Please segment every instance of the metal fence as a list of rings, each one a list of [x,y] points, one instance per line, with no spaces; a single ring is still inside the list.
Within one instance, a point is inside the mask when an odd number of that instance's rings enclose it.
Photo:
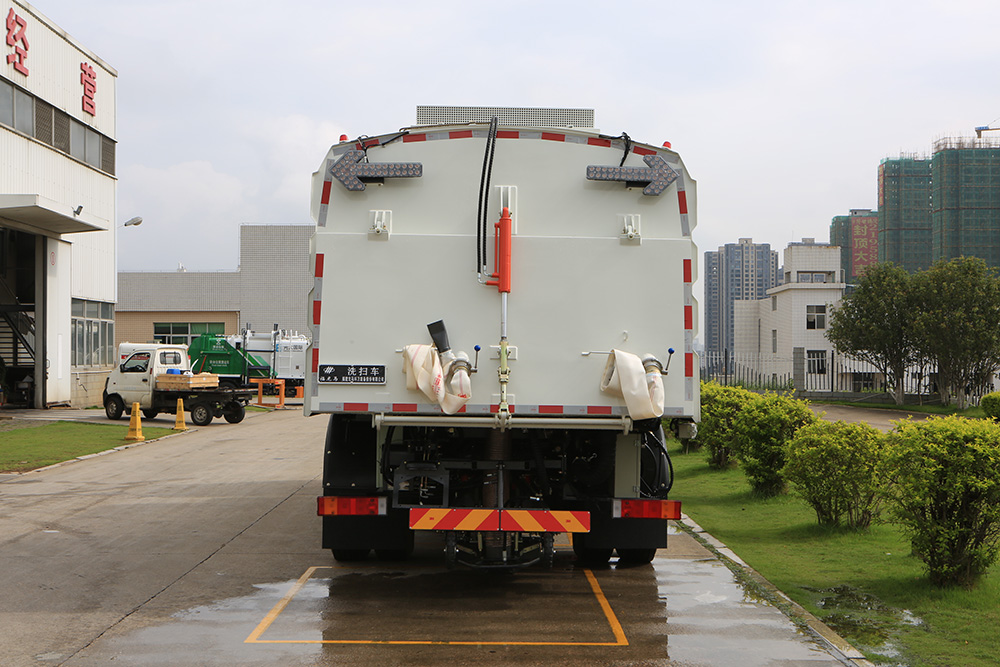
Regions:
[[[707,381],[712,380],[724,385],[737,385],[753,390],[762,390],[783,391],[793,389],[793,358],[762,354],[738,355],[728,352],[719,353],[705,352],[701,358],[701,378]]]
[[[757,390],[792,390],[810,392],[873,394],[891,393],[894,388],[886,386],[886,377],[871,364],[834,351],[800,349],[792,356],[757,354],[739,355],[729,352],[704,354],[702,358],[702,377],[727,385],[738,385]],[[936,369],[931,366],[914,366],[906,370],[904,381],[904,394],[926,396],[936,393]]]

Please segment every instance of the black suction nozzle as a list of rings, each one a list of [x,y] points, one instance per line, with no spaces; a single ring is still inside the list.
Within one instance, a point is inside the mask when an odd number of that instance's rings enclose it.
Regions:
[[[451,349],[445,325],[442,319],[426,325],[439,354]]]

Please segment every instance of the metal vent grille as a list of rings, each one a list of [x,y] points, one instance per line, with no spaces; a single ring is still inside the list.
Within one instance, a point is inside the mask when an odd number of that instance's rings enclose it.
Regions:
[[[40,99],[35,98],[35,138],[49,145],[53,145],[53,107]]]
[[[107,137],[101,136],[102,143],[101,150],[101,169],[108,174],[115,175],[115,166],[116,146],[115,142]]]
[[[53,146],[58,149],[66,153],[70,153],[70,120],[68,115],[63,112],[57,110],[54,114],[54,137]]]
[[[536,127],[567,127],[594,128],[594,110],[578,108],[527,108],[505,107],[443,106],[417,106],[416,125],[487,123],[496,116],[500,124],[505,125]]]

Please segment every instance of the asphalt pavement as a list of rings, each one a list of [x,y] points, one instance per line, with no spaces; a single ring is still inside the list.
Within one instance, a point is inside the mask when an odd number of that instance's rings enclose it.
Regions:
[[[292,410],[249,414],[240,425],[222,421],[107,455],[73,462],[0,481],[0,667],[51,665],[385,665],[491,664],[500,665],[865,665],[862,655],[800,609],[799,626],[774,605],[744,591],[730,569],[739,557],[687,519],[687,530],[676,530],[651,566],[592,569],[578,568],[565,536],[559,539],[555,568],[497,577],[444,568],[439,535],[421,535],[412,560],[339,565],[319,544],[319,522],[315,515],[326,418]],[[59,410],[58,418],[106,421],[101,410]],[[49,419],[57,411],[46,411],[18,418]]]

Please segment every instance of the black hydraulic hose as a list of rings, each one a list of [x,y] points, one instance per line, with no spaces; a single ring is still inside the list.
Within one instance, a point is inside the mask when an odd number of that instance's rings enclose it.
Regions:
[[[624,148],[622,157],[620,163],[619,167],[622,167],[631,150],[632,146],[632,141],[627,133],[623,132],[621,136],[624,142]]]
[[[498,117],[492,117],[488,131],[480,188],[477,215],[477,262],[476,271],[478,275],[482,272],[487,260],[486,248],[488,203],[493,160],[498,122]]]
[[[623,141],[624,146],[622,156],[620,162],[619,167],[623,166],[626,159],[631,151],[633,143],[631,139],[627,133],[623,132],[621,135],[617,136],[606,135],[600,134],[599,137],[608,140],[615,140],[619,139]]]
[[[663,432],[661,428],[644,434],[642,440],[644,449],[649,451],[655,466],[655,474],[653,479],[662,482],[662,476],[665,471],[669,474],[668,478],[663,489],[643,489],[647,494],[652,496],[665,495],[671,490],[674,476],[674,472],[671,460],[664,441],[660,436]],[[654,448],[649,441],[650,439],[659,446]],[[667,465],[664,469],[664,459]]]
[[[390,454],[391,443],[395,428],[395,426],[389,426],[386,431],[386,434],[383,445],[381,463],[381,473],[384,481],[388,487],[394,487],[393,480],[390,476],[391,469]]]

